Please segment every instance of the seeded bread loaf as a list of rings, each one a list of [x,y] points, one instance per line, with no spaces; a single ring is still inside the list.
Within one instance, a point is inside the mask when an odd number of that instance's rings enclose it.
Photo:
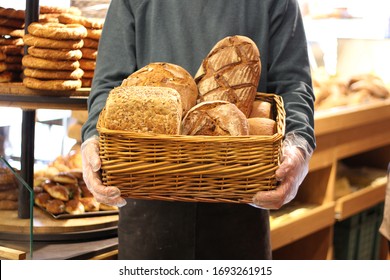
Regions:
[[[182,108],[180,95],[177,91],[171,88],[146,86],[119,86],[110,91],[105,107],[100,116],[104,118],[104,127],[108,129],[130,131],[142,133],[154,133],[175,135],[180,133],[180,128],[182,116]]]

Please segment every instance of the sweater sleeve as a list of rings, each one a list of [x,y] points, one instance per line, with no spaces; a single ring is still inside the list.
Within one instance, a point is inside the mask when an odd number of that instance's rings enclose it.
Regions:
[[[314,132],[314,97],[310,72],[310,66],[307,51],[307,43],[302,20],[298,4],[296,0],[288,0],[284,1],[274,1],[275,5],[271,13],[270,33],[269,44],[268,84],[267,88],[268,92],[273,92],[282,96],[285,105],[286,115],[286,133],[293,131],[306,139],[312,148],[315,149],[316,144]]]
[[[83,141],[93,136],[98,134],[96,127],[100,112],[104,107],[110,90],[120,85],[123,79],[133,72],[136,67],[135,50],[135,39],[134,18],[130,7],[127,1],[121,0],[112,1],[107,12],[98,50],[99,54],[97,59],[93,82],[88,100],[88,118],[82,128],[82,137]]]

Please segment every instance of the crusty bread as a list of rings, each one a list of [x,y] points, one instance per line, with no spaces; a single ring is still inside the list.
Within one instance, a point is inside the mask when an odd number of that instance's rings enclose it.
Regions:
[[[250,38],[243,36],[231,36],[221,40],[216,44],[203,61],[195,77],[199,92],[198,102],[213,100],[224,100],[236,104],[239,109],[248,117],[252,108],[252,104],[255,98],[260,77],[261,69],[260,54],[257,46]]]
[[[182,67],[171,63],[156,62],[149,64],[135,72],[122,82],[122,86],[152,86],[173,88],[180,94],[182,103],[183,115],[185,115],[187,111],[195,105],[197,100],[198,92],[197,86],[192,76]]]
[[[146,86],[119,86],[110,91],[105,108],[102,112],[100,117],[104,117],[104,127],[108,129],[130,131],[143,133],[176,134],[180,134],[180,128],[182,116],[182,108],[180,95],[177,91],[171,88]]]
[[[221,136],[225,135],[234,136],[247,135],[249,134],[248,121],[244,114],[234,104],[224,101],[206,101],[198,104],[191,109],[183,119],[183,134],[188,135],[198,135]]]
[[[258,100],[255,100],[253,103],[252,109],[251,111],[250,118],[258,117],[267,118],[272,118],[272,112],[271,107],[272,109],[272,105],[270,102]]]
[[[262,118],[256,117],[258,118],[250,118],[248,119],[249,127],[249,134],[252,135],[272,135],[275,133],[275,129],[276,123],[274,120],[267,118]]]

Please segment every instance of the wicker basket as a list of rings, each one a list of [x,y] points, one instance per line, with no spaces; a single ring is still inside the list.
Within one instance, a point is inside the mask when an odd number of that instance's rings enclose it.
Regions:
[[[120,187],[123,197],[142,199],[196,202],[216,202],[251,203],[253,195],[260,190],[267,190],[275,188],[277,183],[274,173],[278,166],[281,153],[281,145],[285,127],[285,113],[282,98],[274,94],[258,93],[255,99],[272,102],[273,114],[277,124],[277,132],[272,136],[203,136],[144,134],[125,131],[114,131],[102,127],[102,120],[98,123],[97,128],[100,134],[100,154],[102,161],[102,175],[103,185]]]

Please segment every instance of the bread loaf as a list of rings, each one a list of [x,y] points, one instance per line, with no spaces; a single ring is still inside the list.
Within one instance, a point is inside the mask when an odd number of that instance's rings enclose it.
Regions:
[[[250,38],[243,36],[233,36],[225,38],[218,42],[203,61],[195,77],[199,92],[199,102],[214,100],[224,100],[235,104],[248,118],[252,108],[252,104],[255,98],[260,77],[261,69],[260,54],[256,45]]]
[[[177,65],[169,63],[155,62],[156,63],[151,63],[135,72],[122,82],[122,86],[152,86],[173,88],[180,94],[181,98],[183,113],[184,116],[188,110],[196,104],[198,93],[197,86],[192,76],[183,68]]]
[[[248,119],[249,127],[249,134],[252,135],[273,135],[275,132],[275,127],[276,123],[274,120],[267,118],[250,118]]]
[[[182,116],[182,108],[180,95],[177,91],[171,88],[146,86],[120,86],[111,90],[107,99],[106,105],[99,118],[104,117],[104,127],[108,129],[130,131],[143,133],[176,134],[180,134],[180,128]]]
[[[224,101],[205,101],[194,106],[183,119],[183,134],[188,135],[197,135],[220,136],[228,135],[231,136],[249,135],[248,121],[244,114],[234,104]]]
[[[250,118],[258,117],[267,118],[272,118],[272,113],[271,109],[272,105],[270,102],[258,100],[255,100],[253,103],[252,109],[251,111]]]

